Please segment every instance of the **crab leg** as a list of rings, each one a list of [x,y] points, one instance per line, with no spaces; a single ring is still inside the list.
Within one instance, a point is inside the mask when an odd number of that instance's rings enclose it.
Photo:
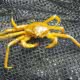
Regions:
[[[11,19],[11,23],[15,29],[17,29],[17,25],[13,19],[13,16]]]
[[[11,19],[11,23],[13,27],[17,30],[23,30],[27,25],[28,24],[24,25],[20,25],[18,26],[13,19],[13,16]]]
[[[26,31],[20,31],[22,32],[17,32],[4,35],[0,35],[0,39],[12,38],[13,37],[18,36],[26,33],[24,32]]]
[[[24,37],[26,38],[22,39],[20,44],[25,48],[33,48],[38,46],[38,43],[36,43],[32,44],[26,42],[30,40],[30,37]]]
[[[50,33],[47,35],[52,37],[53,35],[53,37],[56,36],[54,37],[66,38],[70,39],[71,41],[79,47],[80,47],[80,43],[75,39],[71,36],[67,34],[55,33]]]
[[[56,25],[60,23],[61,20],[59,16],[55,15],[52,16],[43,22],[48,23],[53,20],[56,19],[57,21]]]
[[[51,26],[47,27],[51,30],[51,29],[56,30],[61,30],[62,33],[65,33],[65,29],[63,27],[59,26]]]
[[[0,31],[0,36],[6,34],[7,33],[16,32],[16,30],[14,29],[6,29],[5,31],[1,32]]]
[[[6,53],[5,57],[4,66],[6,69],[11,69],[13,67],[8,67],[8,61],[9,55],[10,47],[18,42],[22,39],[24,38],[24,36],[20,36],[22,37],[19,37],[12,41],[7,45]]]
[[[58,41],[57,37],[47,37],[50,38],[52,40],[52,44],[51,42],[48,46],[45,47],[47,48],[51,48],[57,45]]]

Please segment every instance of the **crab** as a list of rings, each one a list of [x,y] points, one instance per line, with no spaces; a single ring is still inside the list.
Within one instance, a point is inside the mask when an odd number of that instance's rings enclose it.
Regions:
[[[51,40],[52,42],[45,47],[47,48],[51,48],[56,46],[58,42],[58,38],[62,38],[67,39],[67,38],[69,39],[79,47],[80,47],[80,43],[75,39],[71,36],[65,33],[65,31],[64,27],[59,26],[58,24],[60,24],[61,20],[59,16],[55,15],[52,16],[45,20],[41,22],[35,22],[28,24],[21,25],[17,25],[12,16],[11,21],[11,23],[13,27],[14,28],[11,28],[7,29],[0,33],[0,39],[13,38],[17,38],[13,40],[7,45],[5,58],[4,61],[4,68],[9,69],[13,68],[13,66],[8,66],[9,57],[10,51],[10,47],[18,43],[20,45],[25,48],[33,48],[38,46],[40,44],[38,43],[28,43],[28,41],[32,38],[36,39],[37,38],[43,38],[45,37]],[[56,20],[57,22],[56,24],[52,26],[48,24],[51,20],[52,22],[52,20]],[[56,30],[60,32],[53,32]],[[54,31],[52,31],[53,29]]]

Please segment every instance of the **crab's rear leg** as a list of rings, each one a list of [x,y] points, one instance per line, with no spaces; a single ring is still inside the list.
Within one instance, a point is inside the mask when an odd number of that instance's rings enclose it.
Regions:
[[[3,35],[5,35],[7,33],[17,32],[16,31],[15,29],[7,29],[2,32],[0,32],[0,36]]]
[[[12,16],[11,21],[11,23],[15,30],[16,29],[18,31],[23,30],[24,30],[24,29],[27,25],[28,24],[18,25],[16,24]]]
[[[56,46],[58,42],[58,38],[54,36],[52,36],[52,33],[51,35],[47,35],[47,38],[52,40],[53,41],[49,44],[47,44],[49,45],[45,47],[47,48],[51,48]]]
[[[24,37],[26,38],[22,39],[20,44],[25,48],[33,48],[38,46],[40,44],[36,43],[32,44],[26,42],[28,41],[32,38],[28,37]]]
[[[56,15],[54,15],[52,16],[43,22],[48,23],[53,20],[57,20],[57,21],[56,25],[60,23],[61,21],[60,17]]]
[[[17,25],[14,20],[12,16],[11,21],[11,23],[14,28],[17,29]]]
[[[4,68],[9,69],[13,68],[12,67],[11,65],[9,68],[8,63],[9,55],[10,51],[9,53],[10,49],[10,47],[18,42],[23,38],[25,37],[23,36],[20,37],[10,42],[7,46],[5,58],[4,64]]]
[[[10,38],[22,35],[26,34],[25,33],[25,31],[21,31],[22,32],[9,33],[11,34],[0,35],[0,39],[3,39]]]

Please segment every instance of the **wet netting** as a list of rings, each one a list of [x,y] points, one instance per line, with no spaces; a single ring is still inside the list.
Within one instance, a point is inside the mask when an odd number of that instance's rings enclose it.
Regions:
[[[50,41],[51,40],[45,38],[43,39],[38,39],[29,41],[32,42],[38,42],[41,44],[37,47],[32,49],[26,49],[21,46],[18,44],[15,45],[10,48],[9,65],[14,65],[14,68],[10,70],[8,70],[4,69],[4,60],[6,49],[7,44],[13,39],[0,40],[0,80],[80,80],[80,48],[78,47],[74,44],[68,39],[59,39],[59,44],[53,48],[49,49],[46,49],[45,47]],[[80,42],[80,1],[78,0],[0,0],[0,31],[2,31],[8,28],[11,28],[12,26],[10,22],[11,16],[15,17],[14,18],[14,19],[18,25],[20,24],[24,24],[31,23],[32,19],[34,21],[42,21],[46,19],[51,16],[56,14],[56,15],[60,16],[61,20],[60,26],[63,26],[65,29],[66,33],[67,33],[72,36]],[[52,25],[53,23],[54,22],[49,23]]]

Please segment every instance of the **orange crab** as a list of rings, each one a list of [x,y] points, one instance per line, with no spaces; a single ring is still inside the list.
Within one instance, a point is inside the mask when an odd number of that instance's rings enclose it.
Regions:
[[[45,20],[42,22],[34,22],[30,24],[21,25],[17,25],[13,19],[12,17],[11,19],[11,23],[13,27],[14,28],[6,29],[4,32],[0,33],[0,39],[4,39],[8,38],[17,37],[17,38],[10,42],[7,46],[5,58],[4,64],[4,68],[9,69],[13,68],[11,67],[9,67],[8,64],[9,52],[10,54],[9,50],[10,52],[10,47],[15,44],[18,43],[24,47],[25,48],[33,48],[38,46],[38,43],[33,43],[35,44],[28,43],[29,40],[34,37],[35,38],[42,38],[47,37],[47,38],[52,40],[52,43],[51,43],[45,47],[47,48],[51,48],[55,46],[55,44],[56,46],[58,42],[58,38],[67,38],[71,39],[73,43],[74,43],[79,47],[80,47],[80,43],[71,36],[67,34],[65,34],[65,31],[63,27],[57,25],[59,24],[61,20],[59,16],[55,15],[53,16],[52,16],[46,20]],[[57,24],[53,26],[49,25],[48,23],[53,20],[55,19],[57,22]],[[53,32],[50,30],[59,30],[59,32]]]

